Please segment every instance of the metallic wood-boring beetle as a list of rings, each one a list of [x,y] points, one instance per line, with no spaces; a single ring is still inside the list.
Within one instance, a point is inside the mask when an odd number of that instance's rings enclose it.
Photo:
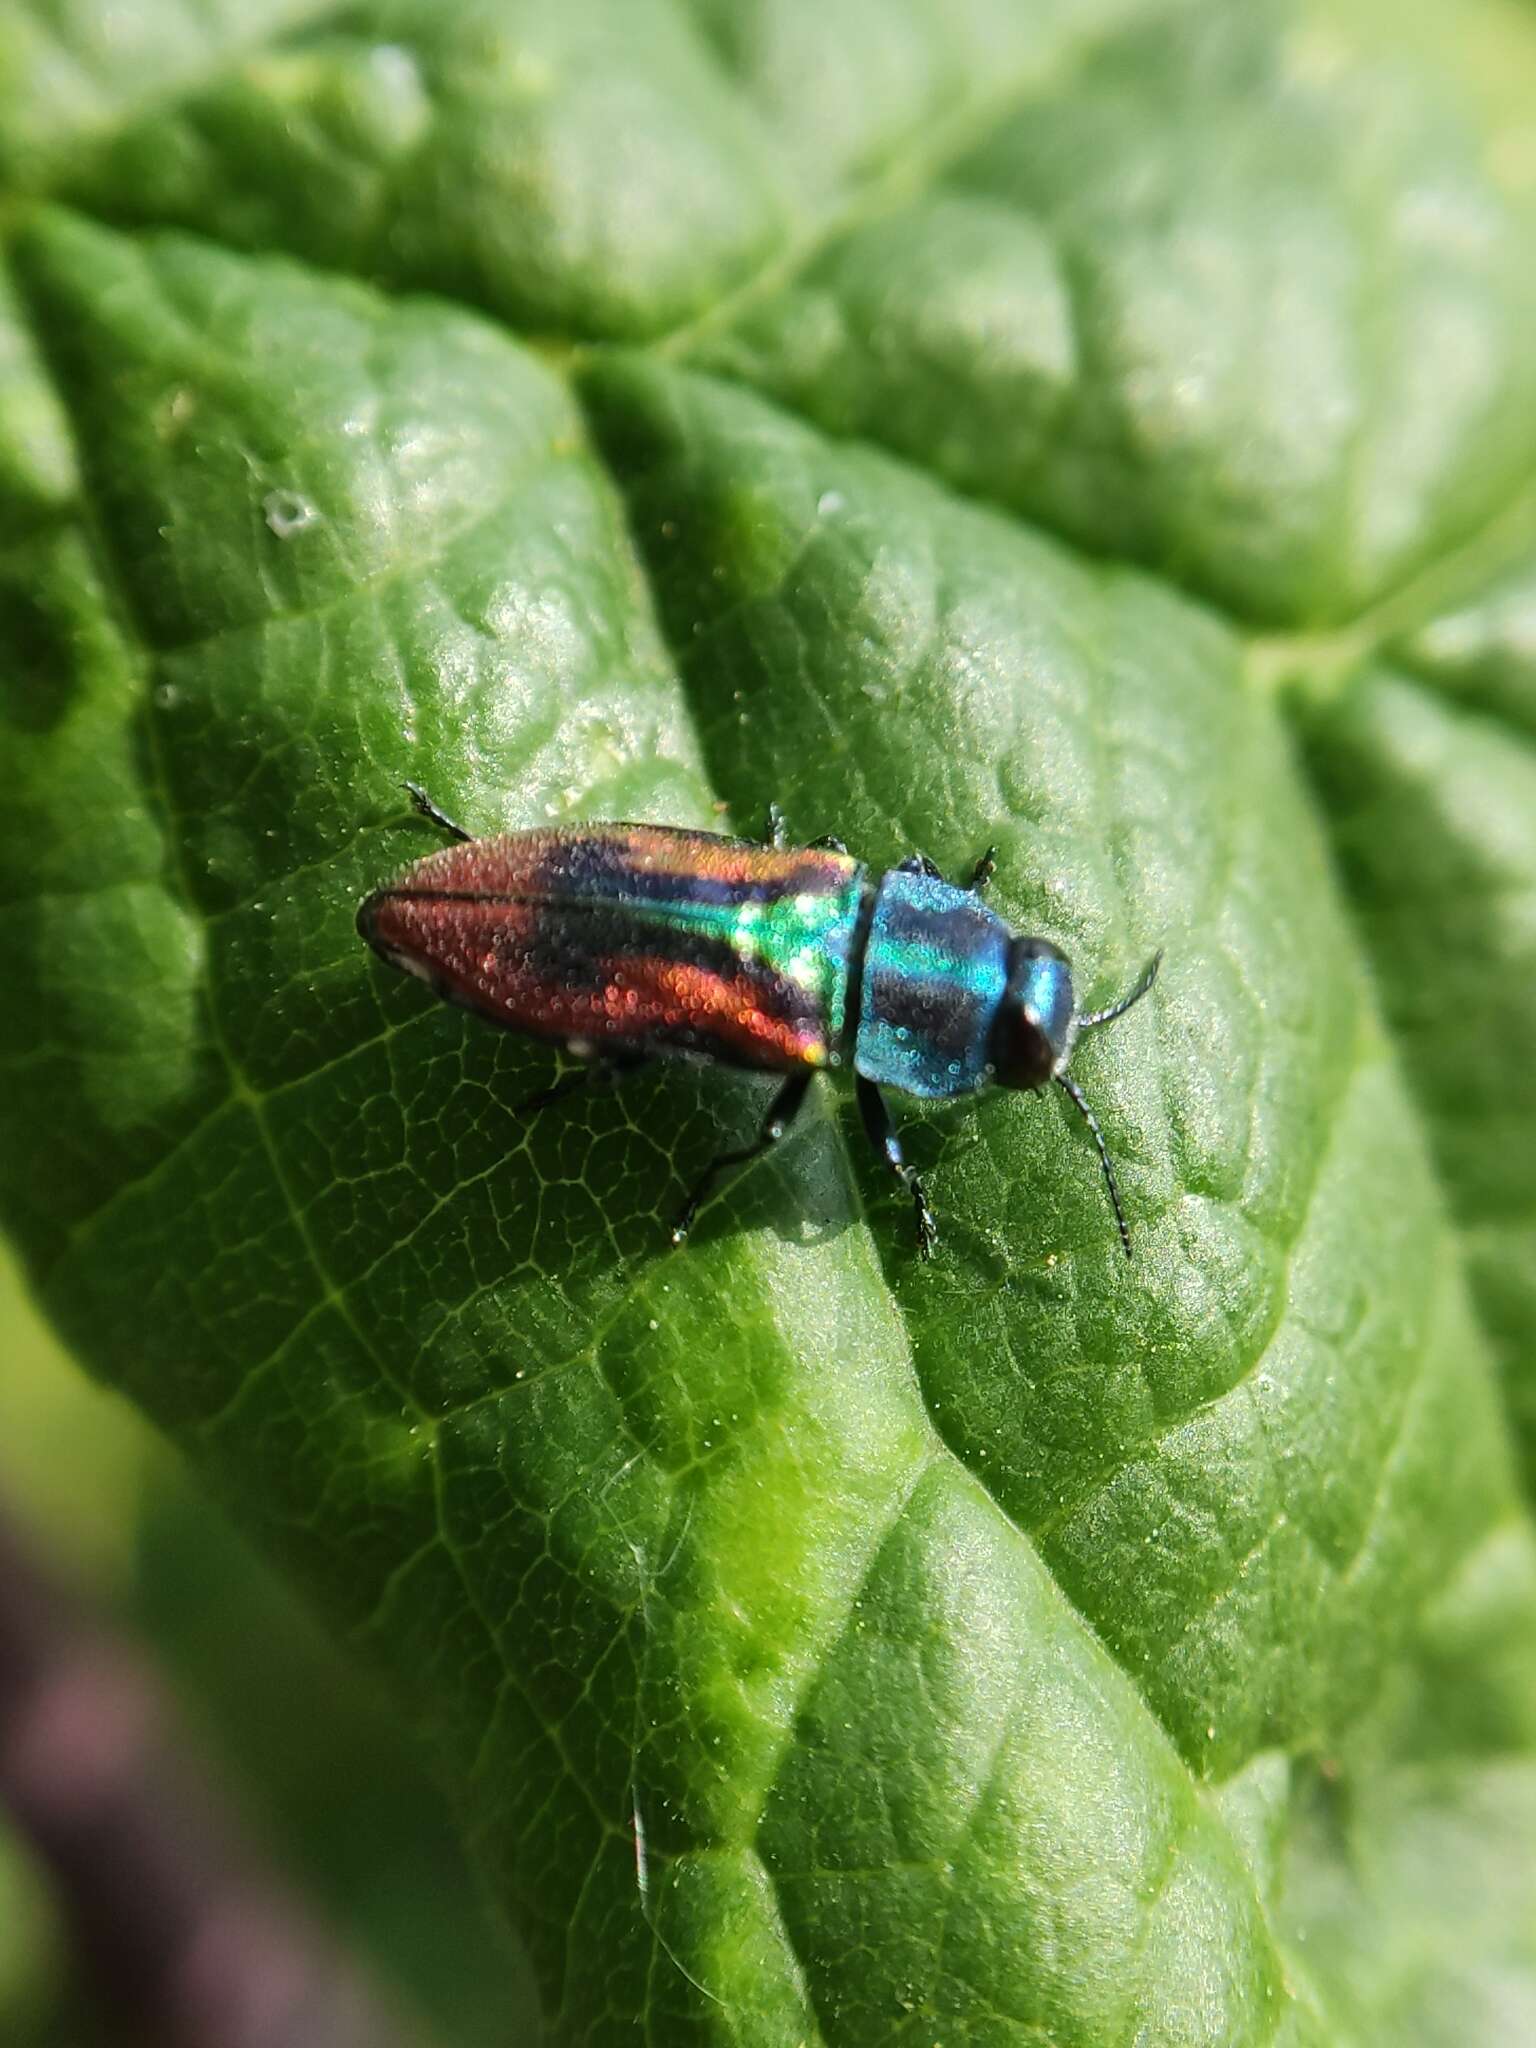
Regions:
[[[763,842],[643,823],[602,823],[535,829],[476,839],[444,815],[415,784],[406,784],[416,808],[455,838],[361,903],[357,929],[384,960],[423,979],[442,997],[515,1032],[558,1043],[588,1066],[522,1105],[542,1108],[599,1072],[615,1072],[657,1056],[687,1056],[785,1075],[754,1143],[716,1156],[699,1179],[672,1232],[681,1244],[715,1180],[772,1148],[790,1127],[818,1071],[849,1069],[868,1138],[913,1202],[919,1252],[931,1254],[937,1234],[927,1197],[903,1153],[882,1089],[941,1101],[990,1085],[1036,1090],[1054,1080],[1087,1119],[1127,1258],[1132,1246],[1112,1163],[1095,1115],[1067,1070],[1078,1035],[1120,1017],[1152,987],[1162,956],[1155,953],[1131,991],[1101,1011],[1077,1010],[1068,958],[1047,939],[1015,934],[981,899],[995,863],[989,851],[962,887],[949,883],[919,854],[875,877],[834,838],[789,847],[775,807]]]

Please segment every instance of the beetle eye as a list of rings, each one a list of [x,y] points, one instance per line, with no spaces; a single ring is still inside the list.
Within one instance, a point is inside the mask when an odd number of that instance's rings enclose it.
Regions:
[[[1021,995],[1011,990],[996,1018],[990,1050],[995,1079],[1003,1088],[1036,1089],[1052,1078],[1054,1052],[1045,1034],[1027,1012]]]
[[[994,1028],[991,1056],[997,1081],[1005,1087],[1038,1088],[1065,1064],[1071,1047],[1075,1015],[1070,965],[1059,949],[1044,939],[1023,938],[1016,941],[1011,954],[1008,992]]]

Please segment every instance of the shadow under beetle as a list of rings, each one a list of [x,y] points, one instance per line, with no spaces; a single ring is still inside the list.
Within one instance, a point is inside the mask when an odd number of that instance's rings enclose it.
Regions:
[[[1127,1258],[1132,1246],[1111,1159],[1096,1117],[1067,1069],[1079,1033],[1119,1018],[1152,987],[1162,955],[1155,954],[1132,989],[1104,1010],[1078,1011],[1067,957],[1047,939],[1017,935],[980,900],[995,866],[989,850],[962,887],[946,882],[928,859],[915,854],[876,878],[833,837],[792,848],[774,806],[764,842],[634,822],[576,825],[473,838],[408,782],[413,804],[458,842],[419,861],[360,905],[358,931],[385,961],[425,980],[437,994],[506,1028],[558,1043],[589,1066],[524,1103],[539,1109],[593,1078],[660,1056],[687,1056],[786,1075],[754,1143],[715,1157],[696,1184],[672,1232],[681,1244],[716,1179],[771,1149],[791,1126],[818,1071],[852,1067],[858,1108],[871,1143],[913,1201],[919,1253],[930,1255],[938,1233],[923,1188],[906,1160],[881,1089],[942,1101],[991,1085],[1036,1090],[1055,1080],[1088,1122]]]

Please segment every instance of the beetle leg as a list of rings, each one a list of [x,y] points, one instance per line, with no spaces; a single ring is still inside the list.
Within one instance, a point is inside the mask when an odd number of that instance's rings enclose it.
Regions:
[[[996,846],[989,846],[977,861],[969,878],[964,886],[972,893],[981,894],[994,877],[996,869]]]
[[[420,786],[408,780],[402,784],[410,795],[414,809],[420,814],[446,831],[461,842],[469,842],[473,836],[444,813],[432,800]]]
[[[899,873],[914,874],[921,874],[929,878],[942,879],[942,872],[928,856],[914,852],[898,862],[895,871]]]
[[[888,1107],[877,1085],[861,1075],[856,1081],[856,1098],[867,1136],[892,1173],[907,1191],[913,1202],[919,1255],[925,1259],[931,1257],[938,1235],[935,1219],[917,1175],[904,1158],[899,1135],[892,1121]]]
[[[826,834],[807,842],[809,848],[816,850],[827,850],[845,856],[849,850],[846,843],[838,835]]]
[[[750,1145],[720,1155],[711,1161],[695,1185],[672,1231],[672,1242],[679,1246],[686,1240],[702,1204],[715,1180],[723,1173],[747,1164],[775,1146],[790,1128],[804,1101],[815,1075],[813,1070],[791,1074],[774,1097],[757,1139]]]

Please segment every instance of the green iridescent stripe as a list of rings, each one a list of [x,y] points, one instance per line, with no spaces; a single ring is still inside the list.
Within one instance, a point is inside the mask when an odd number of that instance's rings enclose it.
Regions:
[[[860,879],[856,874],[837,892],[814,890],[719,905],[681,899],[671,902],[649,902],[634,912],[643,922],[726,946],[742,961],[791,982],[812,996],[826,1019],[828,1040],[833,1046],[841,1039],[846,1019],[849,950],[861,899]]]
[[[1001,995],[1003,983],[999,981],[996,961],[987,953],[963,956],[920,940],[906,940],[883,933],[877,941],[880,964],[884,971],[895,973],[911,984],[934,982],[964,994],[995,998]]]

